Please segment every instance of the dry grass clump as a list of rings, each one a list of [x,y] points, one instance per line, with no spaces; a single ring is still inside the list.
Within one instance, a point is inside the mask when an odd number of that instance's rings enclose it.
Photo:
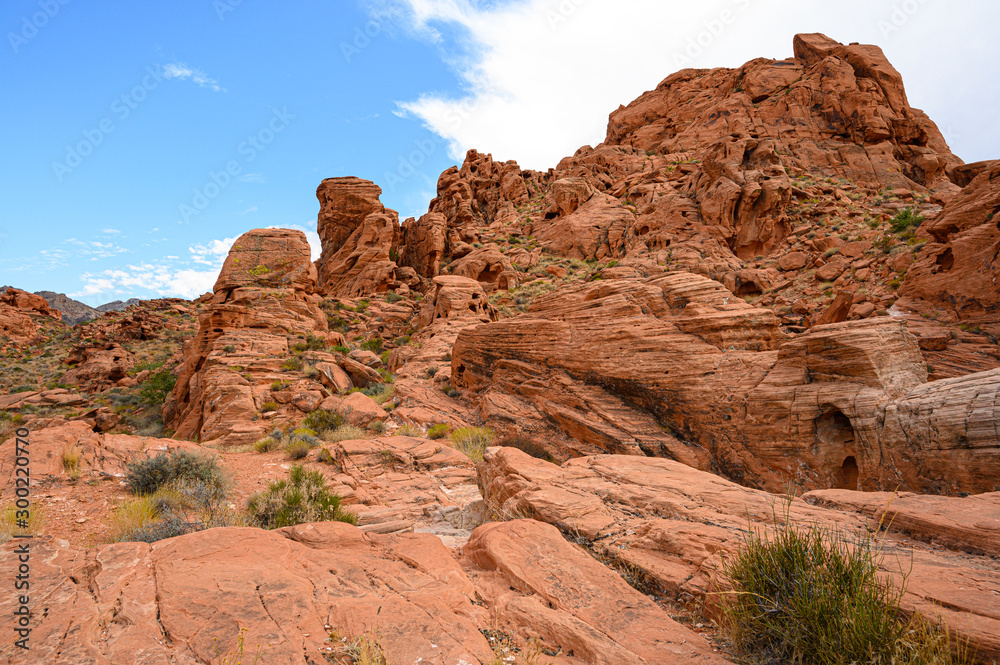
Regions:
[[[966,649],[953,649],[946,628],[930,623],[919,615],[904,619],[900,607],[907,576],[899,587],[879,568],[883,560],[882,542],[870,533],[848,534],[819,526],[795,527],[787,521],[772,534],[751,527],[735,556],[723,563],[723,573],[734,590],[724,595],[722,625],[738,649],[761,663],[807,663],[819,665],[850,665],[855,662],[888,665],[955,665],[972,662]]]
[[[69,445],[63,449],[61,457],[62,467],[67,473],[70,480],[74,481],[78,480],[81,475],[82,469],[81,460],[82,462],[82,451],[75,445]]]
[[[488,428],[472,427],[465,427],[453,431],[450,436],[452,446],[476,462],[481,462],[486,448],[493,444],[495,437],[494,431]]]
[[[15,536],[38,535],[45,521],[45,512],[39,505],[31,505],[27,517],[13,503],[0,511],[0,544],[6,543]],[[18,519],[27,519],[27,527],[18,526]]]
[[[345,424],[333,430],[328,430],[321,433],[321,438],[325,441],[332,443],[338,443],[342,441],[349,440],[368,439],[371,435],[367,430],[350,424]]]
[[[393,432],[393,436],[405,436],[409,437],[422,438],[425,436],[423,430],[418,426],[410,424],[405,424],[398,428]]]

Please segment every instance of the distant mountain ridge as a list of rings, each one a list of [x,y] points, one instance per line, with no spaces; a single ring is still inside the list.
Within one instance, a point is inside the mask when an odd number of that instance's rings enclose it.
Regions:
[[[132,298],[126,301],[117,300],[99,306],[95,308],[73,299],[64,294],[48,291],[40,291],[34,293],[45,299],[51,308],[58,310],[62,315],[63,322],[70,326],[89,321],[99,317],[103,313],[115,311],[123,311],[130,306],[142,303],[142,299]],[[0,293],[5,292],[11,286],[0,287]]]

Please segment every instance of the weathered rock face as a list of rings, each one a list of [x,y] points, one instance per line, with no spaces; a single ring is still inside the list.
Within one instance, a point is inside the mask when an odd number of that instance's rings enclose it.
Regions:
[[[402,232],[405,244],[401,251],[401,256],[403,265],[413,268],[419,276],[431,279],[438,274],[447,249],[447,235],[448,227],[447,220],[442,213],[428,213],[417,220],[410,218],[403,223]]]
[[[321,207],[318,220],[318,230],[322,243],[322,254],[317,263],[320,289],[328,296],[354,297],[395,288],[397,282],[395,273],[397,266],[392,257],[396,256],[402,243],[402,233],[396,212],[385,208],[378,200],[382,189],[369,181],[351,177],[325,179],[317,191]]]
[[[82,386],[94,391],[104,390],[126,377],[130,368],[136,364],[136,356],[116,342],[99,346],[81,346],[74,349],[62,362],[72,366],[63,376],[61,380],[66,384]]]
[[[212,299],[200,314],[198,335],[185,347],[185,359],[178,373],[178,381],[163,410],[164,421],[179,438],[197,438],[203,441],[214,440],[222,444],[243,444],[259,439],[265,425],[253,419],[262,404],[273,399],[268,387],[273,380],[281,381],[280,366],[289,349],[287,335],[323,334],[328,330],[326,317],[318,306],[320,298],[316,293],[316,271],[310,259],[310,249],[303,232],[280,229],[250,231],[236,240],[217,281]],[[303,410],[311,410],[328,394],[320,383],[306,382],[289,388],[287,401],[301,404]]]
[[[519,275],[509,259],[495,245],[481,248],[473,251],[455,262],[449,269],[452,274],[476,280],[488,290],[516,288],[519,282]]]
[[[490,448],[478,468],[480,485],[487,504],[495,513],[533,518],[559,527],[566,535],[586,538],[598,553],[631,569],[641,571],[669,597],[685,602],[703,599],[710,608],[716,601],[711,593],[719,590],[720,557],[736,550],[749,524],[769,530],[785,521],[807,527],[815,525],[849,533],[884,528],[889,532],[882,541],[882,571],[899,584],[901,571],[908,574],[906,592],[901,604],[906,613],[917,611],[930,619],[943,618],[954,634],[974,645],[977,658],[989,663],[1000,654],[1000,575],[989,544],[1000,510],[997,494],[962,499],[838,491],[812,492],[783,504],[780,497],[739,485],[670,460],[601,455],[572,460],[559,467],[510,448]],[[952,524],[938,512],[943,509],[957,518]],[[938,546],[930,550],[917,541],[932,541]]]
[[[560,658],[566,665],[684,663],[719,665],[725,663],[704,638],[672,620],[663,610],[577,547],[566,542],[555,528],[531,520],[481,526],[467,548],[468,560],[459,560],[432,534],[381,535],[338,522],[309,524],[272,531],[242,528],[215,529],[155,543],[121,543],[79,553],[36,538],[33,544],[32,583],[43,606],[32,632],[32,662],[71,662],[170,662],[188,665],[208,662],[234,650],[241,626],[246,628],[245,642],[247,654],[261,648],[269,665],[295,665],[325,662],[333,647],[328,638],[332,631],[348,637],[373,634],[391,663],[489,664],[497,659],[483,631],[540,637],[546,649],[574,655]],[[0,610],[9,617],[16,601],[9,593],[0,600]],[[9,641],[0,650],[13,663],[22,662]],[[113,630],[104,629],[106,616],[123,617]],[[13,548],[3,548],[4,566],[14,560]],[[71,579],[91,579],[91,586],[70,583]]]
[[[58,320],[62,319],[60,312],[51,308],[46,300],[41,296],[18,289],[10,287],[0,294],[0,304],[4,304],[22,310],[30,310],[40,315]]]
[[[940,215],[919,227],[932,238],[906,272],[906,278],[901,290],[901,306],[923,312],[941,309],[951,321],[982,324],[995,334],[1000,333],[1000,289],[997,284],[1000,271],[998,252],[1000,245],[1000,162],[994,162],[985,169],[957,196],[947,204]]]
[[[941,491],[992,491],[1000,474],[1000,459],[986,423],[996,416],[991,396],[999,382],[995,373],[972,374],[962,383],[924,386],[928,374],[916,339],[897,320],[877,319],[820,327],[786,342],[771,311],[751,307],[716,282],[685,273],[671,273],[661,278],[588,284],[537,299],[526,316],[463,330],[454,346],[452,384],[473,390],[482,419],[535,432],[559,431],[572,439],[575,453],[608,452],[671,458],[700,469],[716,471],[746,484],[778,490],[789,481],[808,488],[902,488]],[[965,407],[972,394],[982,394],[982,408],[970,413]]]

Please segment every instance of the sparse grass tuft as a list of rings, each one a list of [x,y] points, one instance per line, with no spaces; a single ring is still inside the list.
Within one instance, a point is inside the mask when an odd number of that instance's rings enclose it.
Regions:
[[[409,437],[422,438],[425,436],[423,430],[418,426],[410,424],[405,424],[394,431],[393,436],[405,436]]]
[[[453,431],[450,436],[452,446],[476,462],[481,462],[486,448],[493,444],[495,437],[494,433],[490,428],[464,427]]]
[[[284,448],[290,459],[297,460],[305,458],[311,450],[311,447],[308,442],[298,438],[289,439],[289,441]]]
[[[309,413],[303,422],[303,426],[312,430],[314,435],[317,432],[324,432],[330,430],[335,430],[345,424],[345,417],[338,412],[326,410],[318,409]]]
[[[280,442],[269,436],[254,443],[254,450],[259,453],[263,453],[270,452],[278,448]]]
[[[327,430],[321,433],[321,438],[325,441],[335,443],[347,440],[351,440],[366,439],[370,437],[370,433],[366,430],[349,424],[345,424],[333,430]]]

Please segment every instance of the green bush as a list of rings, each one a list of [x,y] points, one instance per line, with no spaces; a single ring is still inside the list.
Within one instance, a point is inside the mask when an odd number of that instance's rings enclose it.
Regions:
[[[881,542],[866,531],[853,536],[816,526],[797,527],[786,524],[771,535],[751,527],[734,557],[723,563],[723,574],[734,590],[723,597],[723,625],[738,649],[773,663],[810,663],[815,665],[953,663],[947,634],[918,617],[904,621],[899,607],[904,588],[899,588],[879,569],[882,558]]]
[[[917,215],[912,207],[900,210],[889,222],[891,231],[897,234],[902,233],[912,228],[919,227],[926,217],[925,215]]]
[[[446,437],[451,429],[449,425],[445,424],[438,424],[428,428],[427,437],[433,440],[441,439]]]
[[[400,295],[394,292],[388,292],[385,296],[385,301],[389,303],[395,303],[403,300],[403,296]]]
[[[261,411],[265,412],[278,411],[279,405],[274,401],[266,401],[261,406]]]
[[[341,498],[327,489],[324,476],[318,471],[307,471],[301,466],[295,466],[290,469],[288,478],[270,483],[268,489],[251,497],[248,503],[248,512],[252,523],[261,528],[272,529],[312,522],[329,521],[341,521],[356,524],[356,517],[341,507]]]
[[[210,487],[225,489],[228,483],[216,458],[178,449],[174,449],[168,453],[160,453],[154,457],[139,460],[128,464],[126,468],[125,480],[126,488],[130,493],[142,495],[152,494],[162,487],[177,481],[190,481],[202,483]]]
[[[424,437],[424,432],[420,427],[409,424],[405,424],[398,428],[393,432],[393,436],[404,436],[418,438]]]
[[[381,420],[375,420],[368,424],[368,429],[377,435],[385,434],[387,427],[385,422]]]
[[[160,405],[164,403],[167,397],[173,389],[176,383],[177,377],[169,371],[163,370],[152,375],[143,383],[139,392],[139,396],[143,403],[151,405]]]
[[[335,430],[345,424],[345,417],[338,412],[326,410],[318,409],[309,413],[303,422],[303,426],[313,431],[312,434],[321,433],[330,430]]]
[[[371,351],[377,354],[381,351],[383,346],[384,342],[381,338],[373,338],[363,342],[360,346],[363,349]]]
[[[324,448],[320,450],[317,456],[317,460],[319,463],[330,464],[334,464],[335,461],[330,451]]]
[[[343,345],[336,345],[331,349],[344,355],[348,355],[350,353],[350,349]]]
[[[474,461],[479,462],[483,461],[483,454],[486,448],[493,444],[496,435],[490,428],[464,427],[453,431],[450,436],[452,446]]]
[[[287,359],[282,363],[281,368],[284,371],[297,371],[301,370],[303,366],[303,362],[301,358],[297,357],[292,357]]]

